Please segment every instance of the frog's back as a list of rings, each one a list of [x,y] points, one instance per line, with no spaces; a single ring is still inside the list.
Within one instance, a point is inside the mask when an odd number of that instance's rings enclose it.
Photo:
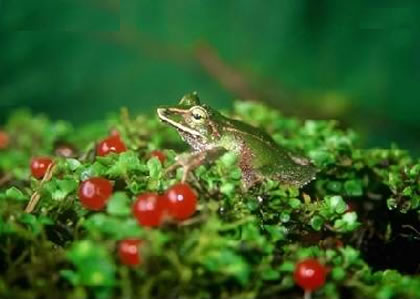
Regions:
[[[262,143],[260,140],[251,138],[248,142],[250,147],[256,148],[258,153],[252,160],[253,167],[264,177],[269,177],[273,179],[276,179],[284,183],[300,186],[307,184],[315,178],[316,168],[312,165],[308,159],[296,155],[274,142],[270,143]]]
[[[315,179],[316,174],[317,170],[312,164],[300,164],[293,160],[291,156],[288,156],[287,159],[276,159],[276,161],[271,164],[267,164],[259,169],[262,175],[265,176],[271,177],[285,183],[298,186],[302,186],[306,184]]]
[[[240,121],[234,120],[229,120],[231,125],[226,127],[233,138],[237,139],[241,145],[241,154],[240,165],[243,172],[249,172],[247,176],[256,176],[258,180],[267,177],[278,180],[284,183],[294,185],[301,186],[306,184],[315,178],[316,168],[311,164],[309,160],[303,157],[293,154],[286,149],[277,144],[269,135],[262,130],[249,125]]]
[[[225,118],[225,123],[224,128],[234,134],[236,133],[241,135],[245,138],[251,138],[258,139],[261,143],[268,144],[276,144],[275,142],[270,135],[269,135],[263,130],[259,128],[250,125],[242,121],[233,119]]]

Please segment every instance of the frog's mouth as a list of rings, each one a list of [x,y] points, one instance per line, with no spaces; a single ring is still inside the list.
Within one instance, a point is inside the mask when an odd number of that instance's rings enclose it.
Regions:
[[[176,128],[180,133],[181,134],[185,134],[185,133],[193,137],[194,138],[200,138],[205,139],[205,136],[201,134],[201,133],[174,120],[170,118],[170,115],[181,115],[186,113],[188,112],[182,109],[172,108],[158,108],[157,111],[158,116],[160,120]]]

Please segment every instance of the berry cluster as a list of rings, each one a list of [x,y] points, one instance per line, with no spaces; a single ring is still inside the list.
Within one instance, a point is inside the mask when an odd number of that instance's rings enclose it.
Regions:
[[[171,187],[163,194],[149,192],[138,195],[132,206],[132,213],[139,224],[144,227],[157,227],[163,224],[166,219],[185,220],[192,216],[196,211],[197,201],[197,197],[189,185],[180,183]],[[81,183],[79,189],[79,198],[83,206],[87,209],[97,211],[103,209],[112,194],[113,188],[111,182],[105,178],[93,177]],[[118,248],[118,252],[121,262],[126,265],[135,266],[141,264],[141,259],[139,251],[142,241],[134,239],[127,239],[120,242]],[[111,153],[121,153],[128,150],[118,134],[112,134],[97,145],[96,152],[98,156],[105,156]],[[150,157],[156,157],[162,164],[166,159],[165,155],[160,151],[156,150],[150,153]]]
[[[162,194],[152,192],[148,192],[138,195],[132,206],[132,213],[139,225],[150,228],[161,226],[166,220],[171,219],[179,221],[185,220],[189,218],[196,212],[197,206],[197,197],[195,193],[189,185],[184,183],[178,183],[169,188]],[[113,185],[108,179],[101,177],[92,177],[80,183],[78,193],[81,204],[87,209],[94,211],[98,211],[104,209],[113,192]],[[296,264],[294,275],[294,280],[296,284],[305,290],[305,297],[309,299],[310,293],[321,287],[325,284],[327,269],[320,262],[315,259],[305,259]],[[133,267],[142,264],[141,248],[144,244],[143,240],[135,239],[126,239],[120,241],[117,248],[119,257],[122,264]],[[105,156],[111,153],[120,153],[126,151],[126,147],[118,134],[112,134],[97,145],[96,152],[98,156]],[[42,179],[53,163],[53,160],[47,157],[38,157],[31,160],[31,171],[33,176],[38,179]],[[161,151],[156,150],[150,153],[149,157],[156,157],[162,163],[167,159]]]
[[[179,183],[171,187],[162,195],[155,193],[144,193],[137,196],[132,208],[132,213],[139,224],[144,227],[157,227],[163,224],[166,219],[172,219],[181,221],[189,218],[196,212],[197,200],[197,196],[188,184]],[[89,210],[98,211],[103,210],[111,197],[113,192],[113,183],[104,177],[92,177],[85,180],[79,185],[78,194],[79,199],[83,207]],[[141,259],[139,253],[139,246],[142,240],[129,239],[120,241],[118,248],[118,253],[123,264],[134,266],[141,263]],[[112,153],[120,154],[128,149],[117,132],[108,137],[99,142],[96,148],[96,152],[97,156],[105,156]],[[32,159],[30,166],[32,175],[37,179],[43,179],[49,168],[51,168],[54,162],[50,157],[37,157]],[[149,157],[156,157],[162,164],[166,159],[165,154],[160,151],[156,150],[150,153]],[[63,154],[62,148],[55,153],[59,156],[67,157],[73,155],[73,150],[66,147]],[[8,142],[8,136],[4,133],[0,131],[0,148],[6,147]]]
[[[197,202],[197,197],[189,185],[182,183],[178,183],[169,188],[162,196],[156,193],[144,193],[138,196],[132,207],[132,213],[140,225],[147,227],[158,227],[164,222],[166,218],[171,218],[177,220],[184,220],[189,218],[196,212]],[[142,244],[141,240],[124,240],[120,242],[118,249],[121,262],[127,265],[135,266],[141,263],[141,259],[139,256],[139,245]]]
[[[189,185],[183,183],[179,183],[174,185],[170,188],[162,195],[155,193],[147,193],[139,195],[133,206],[133,214],[139,223],[144,226],[153,227],[161,225],[166,216],[172,217],[174,219],[179,220],[183,220],[187,219],[195,213],[197,202],[197,197]]]

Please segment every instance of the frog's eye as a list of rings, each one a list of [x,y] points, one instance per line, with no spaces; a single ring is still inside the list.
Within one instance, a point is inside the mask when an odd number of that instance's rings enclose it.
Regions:
[[[200,107],[195,107],[191,109],[191,113],[193,121],[199,123],[203,122],[207,117],[207,114],[205,110]]]

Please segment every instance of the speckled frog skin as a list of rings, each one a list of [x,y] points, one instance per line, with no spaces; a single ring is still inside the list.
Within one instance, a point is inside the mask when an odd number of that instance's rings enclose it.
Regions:
[[[236,154],[242,171],[242,177],[245,187],[249,188],[266,178],[278,180],[283,183],[300,187],[306,184],[315,178],[316,170],[306,158],[294,155],[279,145],[267,134],[263,131],[238,120],[230,119],[208,106],[200,103],[197,93],[192,93],[184,96],[177,105],[158,108],[157,113],[160,120],[176,128],[183,140],[190,144],[194,151],[190,154],[179,159],[175,167],[180,166],[184,167],[184,181],[188,172],[202,163],[215,158],[228,151]]]

